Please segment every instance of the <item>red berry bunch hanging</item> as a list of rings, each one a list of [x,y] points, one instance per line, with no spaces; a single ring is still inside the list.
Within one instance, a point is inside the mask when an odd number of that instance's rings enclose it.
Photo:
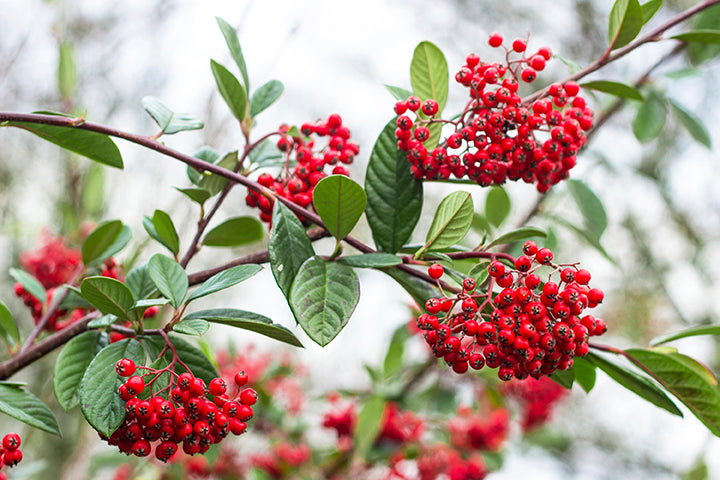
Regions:
[[[464,281],[461,293],[451,297],[429,299],[424,306],[428,313],[417,317],[417,327],[425,331],[424,338],[436,357],[443,357],[456,373],[464,373],[470,368],[479,370],[485,366],[498,369],[499,378],[506,381],[514,378],[523,379],[529,376],[536,378],[570,368],[574,357],[588,354],[588,337],[603,334],[607,329],[604,321],[584,313],[586,309],[596,307],[603,299],[603,291],[589,287],[590,273],[574,264],[554,264],[552,252],[546,248],[540,248],[530,240],[523,245],[523,255],[517,258],[511,267],[497,260],[492,261],[488,267],[490,282],[486,293],[475,293],[475,281],[469,278]],[[543,284],[538,273],[547,268],[552,269]],[[497,293],[493,292],[496,285],[503,290]]]
[[[2,464],[0,467],[5,466],[13,467],[21,461],[23,457],[21,450],[19,448],[21,444],[21,439],[17,433],[8,433],[3,438],[2,443],[0,446],[0,457],[2,460]],[[4,473],[0,473],[0,478],[7,478]]]
[[[522,416],[520,424],[525,433],[541,427],[547,423],[558,404],[570,391],[547,377],[536,379],[529,378],[524,381],[518,381],[514,380],[503,384],[500,391],[506,397],[515,399],[519,402]]]
[[[358,144],[350,140],[351,136],[350,130],[343,123],[339,114],[330,114],[327,120],[314,123],[304,123],[300,129],[300,135],[293,135],[287,124],[280,128],[280,138],[277,143],[277,147],[284,155],[285,165],[279,174],[275,177],[268,173],[261,174],[258,178],[258,183],[272,190],[276,195],[287,199],[305,208],[312,203],[314,186],[326,175],[325,167],[332,168],[331,173],[348,176],[350,172],[345,165],[351,164],[359,151]],[[261,220],[270,223],[272,218],[273,200],[257,192],[249,190],[246,199],[247,206],[260,208]]]
[[[230,433],[240,435],[246,431],[247,423],[253,416],[252,406],[257,402],[257,393],[251,388],[242,388],[248,380],[242,372],[235,375],[236,394],[231,398],[228,394],[228,385],[222,378],[214,378],[207,387],[204,381],[187,372],[178,375],[169,367],[158,370],[146,367],[138,367],[131,359],[121,359],[115,364],[116,372],[127,379],[120,387],[118,393],[126,404],[126,417],[123,423],[107,440],[110,445],[116,445],[122,452],[140,457],[148,456],[153,450],[157,459],[165,461],[172,457],[181,445],[185,454],[205,453],[212,444],[219,443]],[[170,385],[153,394],[152,385],[161,375],[169,372],[171,378]],[[151,392],[145,401],[140,397],[147,387]],[[147,370],[143,375],[135,375],[137,369]]]
[[[452,175],[458,178],[466,177],[482,186],[520,180],[535,184],[538,191],[545,192],[569,175],[569,170],[575,166],[577,151],[586,144],[585,132],[593,126],[593,112],[579,94],[579,85],[574,82],[550,85],[546,95],[530,103],[523,102],[518,91],[521,82],[531,83],[551,57],[551,50],[546,46],[531,54],[527,50],[527,41],[520,39],[514,40],[511,47],[504,46],[501,34],[493,33],[489,40],[490,46],[505,49],[505,63],[484,62],[475,54],[467,55],[466,64],[456,73],[455,80],[470,90],[470,100],[458,118],[452,121],[435,118],[438,110],[435,100],[422,101],[414,96],[395,104],[395,111],[398,115],[396,134],[399,149],[406,152],[414,176],[419,179],[446,180]],[[430,152],[424,143],[430,136],[430,126],[434,123],[453,126],[455,130]],[[417,113],[414,121],[407,115],[407,111]]]

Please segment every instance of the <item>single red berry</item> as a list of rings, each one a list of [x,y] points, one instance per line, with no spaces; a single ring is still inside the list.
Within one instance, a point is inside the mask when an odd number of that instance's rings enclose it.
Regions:
[[[403,101],[397,101],[394,108],[396,114],[400,115],[404,114],[407,110],[407,104]]]
[[[139,439],[133,443],[132,448],[132,454],[138,457],[143,457],[147,456],[151,452],[151,448],[150,444],[147,440],[143,439]]]
[[[145,383],[142,377],[136,375],[130,377],[124,385],[125,385],[129,393],[133,395],[133,396],[138,395],[143,391],[145,387]]]
[[[538,249],[538,248],[537,244],[533,241],[529,240],[524,243],[522,249],[524,254],[528,256],[532,256],[536,254]]]
[[[493,32],[490,36],[488,42],[488,44],[492,47],[496,47],[494,48],[501,46],[503,42],[503,38],[502,35],[496,32]]]
[[[421,101],[419,97],[415,96],[411,96],[406,100],[406,104],[409,111],[416,112],[421,106]]]
[[[526,41],[522,39],[517,39],[513,40],[512,47],[514,51],[520,53],[525,51],[527,47]]]
[[[579,92],[579,86],[576,82],[572,81],[569,81],[564,84],[564,88],[565,92],[569,97],[572,97],[576,96]]]
[[[551,56],[552,58],[552,53],[550,48],[548,47],[542,47],[540,48],[539,48],[537,53],[542,56],[545,60],[550,60]]]
[[[575,282],[576,282],[581,285],[586,285],[590,282],[591,276],[590,272],[584,269],[579,269],[575,274]]]
[[[225,393],[227,389],[227,385],[225,381],[221,378],[214,378],[210,383],[208,387],[210,394],[216,396],[221,395]]]
[[[531,67],[525,67],[521,72],[521,78],[524,82],[529,83],[533,82],[536,79],[537,75],[536,70]]]
[[[240,393],[239,398],[241,403],[245,405],[249,405],[249,406],[253,405],[257,402],[258,396],[257,392],[251,388],[246,388]]]
[[[186,372],[181,374],[180,374],[177,380],[177,384],[181,391],[186,391],[190,391],[189,390],[193,383],[195,378],[191,373]]]
[[[505,265],[499,261],[495,260],[490,263],[488,267],[488,271],[489,275],[495,278],[502,276],[505,272]]]
[[[540,264],[547,264],[551,263],[553,259],[553,255],[551,250],[546,248],[542,248],[538,250],[535,256],[536,261]]]
[[[604,292],[601,290],[596,288],[592,288],[588,293],[588,300],[593,303],[596,304],[602,303],[602,302],[604,298]]]
[[[21,444],[21,440],[18,434],[14,433],[9,433],[4,436],[2,443],[2,446],[8,451],[14,450],[18,448]]]
[[[333,113],[328,117],[327,122],[327,126],[332,129],[336,129],[340,127],[342,124],[342,120],[340,115],[336,113]]]
[[[444,273],[444,268],[442,265],[438,264],[432,264],[428,269],[428,274],[430,277],[434,279],[438,279],[442,277]]]
[[[248,381],[248,375],[243,371],[244,372],[239,372],[235,374],[234,379],[235,384],[239,387],[241,387],[245,385]]]
[[[15,450],[7,451],[3,456],[3,463],[8,466],[14,466],[18,464],[23,458],[21,450],[17,449]]]
[[[476,286],[476,282],[473,278],[469,278],[469,277],[464,279],[463,284],[463,288],[466,292],[470,292],[474,290]]]
[[[528,65],[533,69],[537,71],[543,71],[546,65],[546,60],[540,55],[533,55],[528,61]]]
[[[128,377],[134,374],[136,370],[136,365],[131,359],[127,359],[123,358],[116,362],[115,369],[118,374],[123,377]]]
[[[434,116],[439,111],[439,106],[437,102],[433,99],[429,99],[422,103],[422,112],[426,115],[430,117]]]
[[[234,434],[235,435],[240,435],[245,432],[247,428],[247,424],[236,419],[231,419],[229,424],[230,432]]]

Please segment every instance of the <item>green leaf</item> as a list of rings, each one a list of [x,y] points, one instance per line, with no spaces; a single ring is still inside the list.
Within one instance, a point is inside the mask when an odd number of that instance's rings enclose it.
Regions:
[[[90,425],[102,434],[109,437],[122,423],[125,418],[125,403],[117,393],[119,387],[125,380],[115,372],[115,363],[122,358],[129,358],[139,365],[144,365],[146,356],[143,346],[135,339],[124,339],[104,347],[89,364],[82,378],[79,389],[80,406],[83,414]]]
[[[284,90],[283,84],[277,80],[270,80],[259,88],[252,96],[250,104],[250,115],[253,117],[260,113],[272,105],[282,94]]]
[[[720,4],[705,9],[694,17],[693,30],[720,30]],[[697,65],[702,62],[715,58],[720,52],[720,46],[715,44],[692,42],[688,46],[688,55],[692,63]]]
[[[575,357],[572,369],[575,377],[575,381],[588,393],[593,389],[596,381],[596,367],[586,359],[581,357]]]
[[[262,266],[254,264],[246,264],[233,267],[218,273],[207,280],[194,291],[187,300],[188,303],[193,300],[200,298],[233,286],[248,279],[262,270]]]
[[[500,226],[510,213],[511,209],[511,201],[506,191],[501,187],[493,186],[488,193],[485,205],[485,218],[496,227]]]
[[[211,197],[210,192],[204,189],[198,188],[185,188],[173,187],[177,190],[182,193],[189,198],[194,202],[202,205]]]
[[[615,259],[607,252],[596,236],[595,233],[591,232],[585,228],[581,228],[561,217],[549,215],[555,222],[565,227],[574,233],[588,244],[594,248],[603,255],[606,259],[612,263],[616,263]]]
[[[424,281],[404,271],[396,269],[387,269],[382,271],[392,278],[411,295],[419,307],[423,307],[429,298],[438,297],[439,292],[436,288]]]
[[[183,131],[202,129],[204,126],[203,121],[193,115],[186,113],[176,113],[169,108],[158,98],[151,96],[145,96],[141,101],[144,109],[153,119],[161,129],[162,133],[168,135],[177,133]]]
[[[381,427],[381,423],[386,406],[386,400],[380,396],[374,395],[367,400],[358,414],[358,418],[356,430],[354,434],[354,444],[357,454],[365,458],[377,437]]]
[[[89,265],[96,260],[101,261],[104,252],[117,240],[121,233],[123,226],[122,222],[117,220],[102,223],[97,227],[87,236],[82,245],[82,260],[85,265]]]
[[[447,101],[449,82],[449,74],[447,62],[441,50],[431,42],[423,41],[415,48],[410,68],[410,78],[414,94],[418,96],[421,100],[433,99],[437,101],[439,108],[438,114],[442,112]]]
[[[303,262],[314,255],[312,244],[304,228],[295,214],[287,207],[280,202],[275,202],[272,219],[272,229],[268,247],[269,256],[272,272],[277,284],[286,298],[289,298],[293,281]]]
[[[74,50],[73,45],[69,42],[63,41],[59,47],[59,58],[57,75],[58,77],[58,86],[61,97],[68,99],[72,98],[75,94],[77,75],[74,57]]]
[[[37,279],[28,273],[22,270],[14,268],[9,269],[9,274],[14,280],[22,285],[25,291],[32,295],[42,303],[45,303],[47,295],[45,289]]]
[[[19,333],[17,325],[11,313],[4,303],[0,300],[0,334],[11,348],[19,342]]]
[[[57,421],[51,410],[36,396],[17,387],[0,383],[0,412],[5,414],[33,427],[58,436],[61,436]]]
[[[586,89],[594,90],[613,95],[618,97],[642,101],[643,97],[639,90],[632,86],[617,82],[601,80],[582,83],[580,86]]]
[[[675,35],[669,38],[686,42],[704,43],[715,44],[720,44],[720,31],[714,30],[693,30]]]
[[[429,136],[427,140],[423,144],[428,152],[432,152],[438,145],[442,134],[442,128],[443,124],[439,123],[432,123],[427,126],[429,132]]]
[[[650,346],[656,346],[676,340],[693,336],[710,335],[720,335],[720,325],[707,326],[695,327],[669,334],[658,336],[650,340]]]
[[[129,320],[128,312],[136,301],[130,289],[124,284],[116,279],[100,276],[86,277],[82,282],[81,287],[82,296],[103,313],[107,314],[111,314],[123,319]]]
[[[709,472],[708,467],[704,460],[701,457],[688,471],[684,472],[680,480],[709,480]]]
[[[575,380],[575,375],[573,369],[567,370],[557,370],[553,372],[550,376],[551,379],[563,387],[567,389],[571,389]]]
[[[144,312],[148,307],[155,306],[161,306],[169,303],[169,300],[165,298],[156,298],[152,299],[144,299],[136,301],[131,310],[141,310]]]
[[[642,20],[643,25],[647,23],[655,14],[663,4],[663,0],[650,0],[645,3],[641,5],[642,12],[643,16],[643,22]]]
[[[394,331],[390,344],[386,353],[383,364],[383,373],[385,378],[391,377],[401,370],[406,341],[410,336],[405,325],[402,325]]]
[[[123,168],[123,161],[119,149],[109,136],[75,127],[66,127],[25,122],[11,122],[6,125],[21,128],[63,148],[102,164],[121,169]],[[63,115],[53,112],[42,111],[33,113],[52,115]]]
[[[220,154],[210,146],[204,146],[192,156],[208,163],[217,163],[220,158]],[[202,179],[209,175],[202,173],[189,165],[186,168],[187,175],[190,181],[195,185],[199,185]]]
[[[225,189],[229,182],[227,178],[216,174],[211,174],[209,175],[203,176],[199,183],[199,187],[209,192],[211,197],[216,195]],[[227,154],[214,164],[218,166],[234,172],[237,167],[238,163],[238,151],[234,151]]]
[[[213,378],[219,377],[218,371],[206,354],[198,347],[179,336],[171,333],[168,338],[175,348],[179,360],[185,364],[195,376],[204,380],[207,386]],[[165,345],[163,339],[156,336],[144,336],[141,337],[151,359],[157,359],[161,351]],[[168,349],[165,354],[163,359],[166,364],[172,360],[172,352]],[[180,374],[187,371],[182,365],[178,364],[175,368],[176,373]],[[162,364],[163,360],[156,364],[158,365]]]
[[[351,267],[360,268],[377,268],[390,267],[402,264],[402,259],[393,254],[383,253],[371,253],[365,254],[341,257],[337,261]]]
[[[586,358],[589,361],[615,381],[624,387],[642,398],[667,411],[675,415],[682,417],[682,413],[677,407],[657,385],[647,377],[641,375],[631,370],[604,357],[591,352]]]
[[[483,261],[472,267],[467,276],[473,278],[476,282],[477,285],[481,285],[488,279],[489,275],[487,268],[490,262],[488,261]]]
[[[386,88],[396,100],[400,101],[404,101],[414,93],[404,88],[385,84]]]
[[[81,201],[82,209],[92,217],[100,216],[103,210],[105,198],[105,170],[100,164],[91,164],[85,171],[82,178],[81,194],[82,196]]]
[[[255,217],[245,216],[231,218],[216,226],[207,233],[202,241],[203,245],[213,247],[234,247],[254,243],[263,239],[264,231],[262,224]]]
[[[315,187],[313,193],[313,203],[317,212],[323,221],[328,231],[339,241],[349,234],[363,213],[367,200],[365,192],[360,185],[343,175],[332,175],[322,179]]]
[[[462,191],[457,191],[450,194],[443,199],[437,209],[426,237],[426,245],[420,249],[416,255],[417,258],[426,251],[432,249],[436,250],[451,246],[463,239],[469,230],[472,222],[473,214],[473,201],[470,193]]]
[[[657,376],[664,387],[688,407],[697,418],[716,436],[720,436],[720,394],[716,388],[717,380],[714,385],[709,382],[706,376],[687,363],[688,357],[677,354],[668,355],[658,351],[639,349],[628,349],[627,353],[643,364]]]
[[[682,124],[695,140],[702,144],[710,150],[712,147],[712,142],[710,134],[707,128],[699,117],[686,109],[675,101],[670,99],[670,104],[679,122]]]
[[[602,203],[592,190],[582,181],[572,179],[567,182],[569,190],[580,210],[584,218],[584,222],[587,230],[599,239],[607,226],[607,217]]]
[[[234,117],[240,121],[244,121],[247,111],[247,98],[245,90],[234,75],[222,65],[211,59],[211,67],[219,92],[232,112]]]
[[[384,128],[373,147],[366,173],[365,186],[367,197],[366,216],[376,245],[385,252],[395,253],[408,241],[420,217],[423,200],[423,183],[414,178],[410,172],[406,155],[397,148],[397,141],[394,134],[396,123],[393,118]]]
[[[234,327],[255,332],[285,343],[302,348],[303,346],[293,333],[284,326],[275,323],[269,318],[259,314],[242,310],[225,308],[219,308],[194,312],[186,316],[183,320],[200,319],[213,323],[228,325]]]
[[[610,13],[608,37],[610,46],[614,49],[622,47],[628,44],[637,37],[641,30],[644,22],[643,11],[638,0],[616,0]]]
[[[289,302],[294,315],[298,322],[312,340],[322,346],[326,345],[335,338],[348,322],[359,300],[360,293],[359,282],[355,273],[351,268],[336,262],[325,262],[321,257],[313,256],[304,262],[298,272],[292,287]]]
[[[87,331],[72,339],[64,346],[55,363],[53,381],[54,393],[58,403],[66,412],[80,404],[79,389],[81,381],[86,370],[99,351],[107,344],[107,337],[98,331]]]
[[[148,234],[154,239],[166,247],[176,256],[179,251],[179,237],[172,221],[168,214],[161,210],[155,210],[152,219],[144,216],[143,225]]]
[[[646,96],[646,100],[639,107],[632,125],[634,135],[640,142],[645,143],[650,141],[659,136],[665,124],[667,113],[667,108],[665,99],[655,92],[651,91]]]
[[[533,237],[540,237],[545,238],[547,235],[545,231],[536,227],[523,227],[504,234],[492,241],[488,246],[488,248],[496,245],[501,245],[524,240]]]
[[[170,300],[171,305],[175,308],[180,308],[187,293],[188,287],[188,279],[185,270],[174,260],[161,254],[154,254],[148,263],[148,272],[150,277],[160,293]]]
[[[130,271],[125,280],[125,283],[136,299],[142,299],[150,296],[157,290],[149,274],[147,263],[143,265],[139,266]]]
[[[111,325],[115,323],[118,319],[115,315],[104,315],[91,321],[87,325],[88,329],[99,328],[103,328]]]
[[[216,20],[232,56],[242,75],[245,86],[248,92],[250,88],[248,73],[246,65],[240,44],[234,28],[227,22],[220,17],[216,17]]]
[[[208,331],[209,327],[209,323],[207,321],[200,319],[187,319],[178,323],[173,326],[173,331],[177,333],[196,336],[200,336],[204,334]]]

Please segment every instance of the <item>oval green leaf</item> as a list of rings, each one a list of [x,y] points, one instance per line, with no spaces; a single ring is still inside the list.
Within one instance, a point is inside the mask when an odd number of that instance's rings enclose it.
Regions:
[[[381,423],[387,402],[382,396],[374,395],[367,399],[358,415],[357,426],[354,436],[354,444],[358,455],[365,458],[376,439],[380,430]]]
[[[694,139],[709,149],[712,149],[712,142],[710,134],[706,126],[699,117],[686,109],[675,101],[670,99],[670,104],[676,117],[680,123],[691,135]]]
[[[188,290],[188,279],[185,270],[174,260],[161,254],[154,254],[148,263],[148,273],[152,281],[160,293],[168,299],[173,307],[177,309],[183,302]]]
[[[331,175],[321,180],[315,187],[313,193],[313,203],[327,230],[339,241],[350,233],[361,216],[365,208],[367,200],[366,194],[361,186],[344,175]]]
[[[178,191],[182,193],[196,203],[203,205],[211,196],[209,191],[199,188],[185,188],[173,187]]]
[[[225,40],[231,54],[242,75],[245,87],[249,91],[250,86],[249,83],[249,79],[246,64],[238,38],[234,28],[226,21],[220,17],[216,17],[216,20]]]
[[[86,277],[82,283],[80,289],[83,297],[91,303],[104,314],[111,314],[123,319],[129,320],[128,312],[132,308],[135,301],[134,297],[130,289],[123,283],[115,279],[102,276]]]
[[[641,6],[643,17],[643,25],[647,23],[655,14],[663,4],[663,0],[650,0],[640,5]]]
[[[217,174],[203,175],[198,182],[200,188],[207,191],[211,197],[216,195],[225,189],[228,184],[228,179]],[[238,164],[238,151],[234,151],[227,154],[220,159],[219,155],[214,163],[218,166],[234,172]]]
[[[250,104],[250,115],[254,117],[272,105],[282,94],[284,90],[283,84],[277,80],[270,80],[259,88],[252,96]]]
[[[402,259],[393,254],[385,253],[370,253],[368,254],[356,255],[341,257],[337,261],[351,267],[360,268],[380,268],[396,266],[402,264]]]
[[[60,436],[60,431],[55,417],[51,410],[38,398],[34,395],[20,388],[5,384],[0,384],[0,411],[26,424],[52,434]]]
[[[81,381],[86,370],[99,351],[107,344],[107,337],[97,331],[87,331],[69,341],[63,348],[55,363],[53,379],[54,394],[58,403],[66,412],[80,404],[79,389]],[[105,318],[115,319],[115,317],[106,316]]]
[[[179,238],[177,232],[170,216],[165,212],[158,209],[154,213],[151,221],[158,241],[169,249],[175,256],[179,251]]]
[[[568,188],[583,216],[585,225],[587,231],[593,234],[598,240],[607,227],[607,216],[602,203],[592,190],[582,181],[572,179],[568,181]]]
[[[609,42],[613,49],[619,48],[628,44],[637,37],[641,30],[644,22],[643,11],[638,0],[616,0],[610,12],[608,36]]]
[[[618,97],[642,101],[643,97],[639,90],[634,87],[618,82],[601,80],[582,83],[580,86],[586,89],[594,90],[613,95]]]
[[[209,324],[207,321],[200,319],[185,319],[178,323],[173,326],[173,331],[178,333],[195,336],[199,336],[203,335],[207,332],[209,328]]]
[[[247,108],[247,96],[244,88],[233,74],[222,65],[211,59],[211,68],[219,91],[221,95],[230,109],[234,117],[240,121],[245,119]]]
[[[715,44],[720,44],[720,31],[707,29],[708,30],[696,30],[685,32],[675,35],[669,38],[686,42],[704,43]]]
[[[473,201],[470,193],[462,191],[458,191],[450,194],[442,200],[436,211],[431,225],[426,237],[426,245],[420,249],[416,255],[418,257],[427,250],[435,250],[445,248],[453,245],[463,239],[469,230],[473,217]]]
[[[502,224],[509,214],[511,209],[511,201],[506,191],[502,187],[494,186],[489,190],[486,200],[485,207],[485,218],[496,227],[500,226]]]
[[[17,325],[12,314],[3,302],[0,300],[0,334],[11,348],[12,347],[19,342],[19,333]]]
[[[125,283],[131,291],[136,299],[144,299],[149,297],[157,290],[149,274],[147,264],[136,267],[130,271],[125,280]]]
[[[123,225],[120,220],[104,222],[94,229],[86,238],[83,243],[81,248],[82,254],[82,260],[85,265],[90,265],[101,260],[104,252],[112,245],[116,242],[122,231]]]
[[[45,303],[47,295],[44,287],[36,278],[23,270],[13,268],[9,269],[9,274],[14,280],[22,285],[26,292],[31,294],[42,303]]]
[[[161,129],[162,133],[169,135],[184,131],[200,129],[204,127],[202,120],[188,113],[177,113],[173,111],[168,107],[158,98],[151,96],[146,96],[141,101],[144,109],[153,119]]]
[[[272,219],[272,229],[268,247],[269,256],[272,272],[277,284],[286,298],[289,298],[292,284],[303,262],[314,255],[313,247],[305,229],[295,214],[287,207],[280,202],[275,202]]]
[[[651,91],[646,96],[645,101],[639,107],[632,125],[633,133],[638,140],[643,143],[649,142],[659,136],[666,122],[667,110],[665,99],[656,93]]]
[[[262,266],[254,264],[245,264],[236,266],[223,271],[208,279],[193,292],[188,299],[188,302],[222,290],[233,286],[253,276],[262,270]]]
[[[437,101],[439,108],[438,115],[442,112],[447,100],[449,84],[449,72],[447,62],[441,50],[429,41],[423,41],[415,48],[410,68],[410,78],[413,91],[421,100],[433,99]]]
[[[206,234],[202,242],[204,246],[219,247],[234,247],[253,243],[262,240],[264,233],[263,225],[254,217],[245,216],[231,218],[216,226]]]

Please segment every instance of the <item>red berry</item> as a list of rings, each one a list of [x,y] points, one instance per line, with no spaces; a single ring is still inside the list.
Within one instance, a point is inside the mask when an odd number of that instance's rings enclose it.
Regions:
[[[442,277],[444,273],[444,268],[442,265],[438,264],[432,264],[428,269],[428,274],[430,277],[434,279],[438,279]]]
[[[520,53],[525,51],[527,47],[527,45],[525,41],[521,39],[515,39],[512,44],[513,50],[516,52]]]
[[[524,82],[529,83],[533,82],[536,78],[537,74],[535,69],[531,67],[525,67],[521,72],[521,78]]]
[[[23,459],[22,452],[18,449],[14,450],[8,451],[3,455],[3,463],[8,466],[15,466]]]
[[[590,272],[584,269],[579,269],[575,274],[575,282],[576,282],[581,285],[586,285],[590,282],[591,276]]]
[[[488,271],[489,275],[495,278],[502,276],[505,272],[505,265],[499,261],[495,260],[496,261],[492,261],[488,267]]]
[[[551,250],[546,248],[542,248],[538,250],[535,256],[536,261],[541,264],[547,264],[551,263],[553,259],[553,255]]]
[[[552,53],[550,48],[548,47],[541,47],[538,51],[537,53],[542,56],[545,60],[550,60],[551,56],[552,58]]]
[[[422,112],[426,115],[430,117],[434,116],[439,110],[439,106],[437,102],[433,99],[429,99],[422,103]]]
[[[139,394],[143,391],[145,387],[145,383],[142,377],[136,375],[130,377],[124,385],[125,385],[129,393],[134,396]]]
[[[235,374],[234,379],[235,384],[239,387],[241,387],[245,385],[248,381],[248,375],[243,371],[244,372],[239,372]]]
[[[136,370],[136,366],[134,362],[130,359],[120,359],[117,363],[116,361],[115,369],[118,374],[123,377],[128,377],[134,374]]]
[[[501,46],[503,42],[503,38],[502,35],[496,32],[493,32],[490,36],[488,42],[488,44],[492,47],[497,47]]]
[[[407,107],[410,111],[415,112],[421,107],[421,101],[419,97],[415,96],[410,96],[406,101],[406,103]]]
[[[210,383],[208,388],[210,393],[215,396],[221,395],[225,393],[227,389],[227,385],[225,381],[221,378],[214,378]]]
[[[397,101],[394,108],[396,114],[400,115],[404,114],[407,110],[407,106],[405,102],[403,101]]]
[[[257,401],[258,397],[257,393],[254,389],[250,388],[245,388],[240,394],[239,398],[241,403],[245,405],[250,405],[248,406],[254,405]]]
[[[528,61],[528,65],[533,69],[537,71],[543,71],[546,65],[546,60],[540,55],[536,55],[531,57]]]
[[[9,433],[4,436],[2,443],[2,446],[8,451],[14,450],[18,448],[21,444],[21,440],[18,434],[14,433]]]

